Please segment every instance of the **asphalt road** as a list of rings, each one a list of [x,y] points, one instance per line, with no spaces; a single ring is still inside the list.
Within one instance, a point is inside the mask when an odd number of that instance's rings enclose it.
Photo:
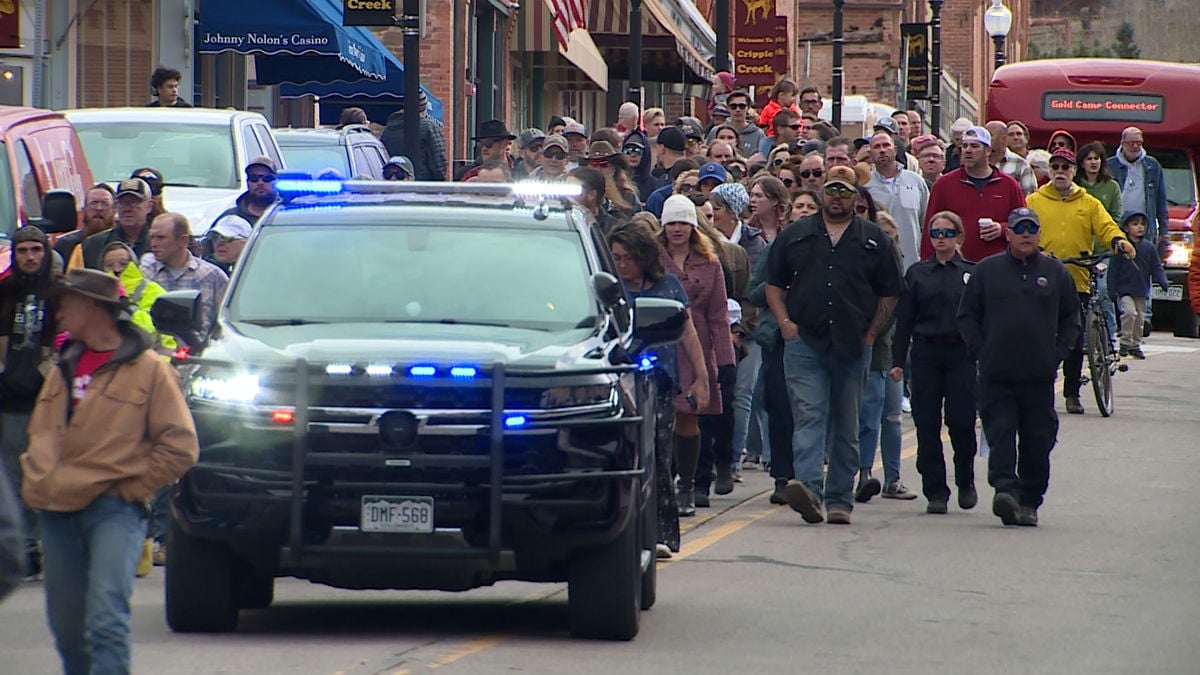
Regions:
[[[1200,425],[1200,343],[1157,334],[1151,340],[1148,358],[1117,377],[1117,414],[1102,420],[1086,396],[1086,416],[1062,416],[1059,444],[1052,456],[1051,486],[1038,528],[1004,528],[991,513],[984,460],[977,460],[980,507],[936,517],[924,514],[925,502],[875,500],[854,510],[852,526],[804,526],[797,513],[767,504],[768,476],[749,470],[736,491],[688,522],[683,553],[660,566],[658,605],[642,615],[642,633],[631,643],[579,642],[568,637],[565,586],[510,583],[460,594],[338,591],[296,580],[279,580],[272,609],[243,612],[240,631],[225,635],[174,635],[162,619],[162,568],[138,582],[134,599],[135,672],[152,673],[523,673],[901,673],[1194,674],[1200,672],[1200,519],[1196,515]],[[55,673],[58,665],[44,618],[40,582],[30,582],[0,607],[0,673]],[[906,419],[904,477],[911,487],[920,488],[912,458],[916,445]]]

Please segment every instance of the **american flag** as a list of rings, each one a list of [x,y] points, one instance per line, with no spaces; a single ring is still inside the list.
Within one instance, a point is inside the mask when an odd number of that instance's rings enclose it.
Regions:
[[[555,15],[552,22],[553,29],[557,42],[563,49],[567,49],[569,33],[576,28],[586,28],[588,11],[587,0],[553,0]]]

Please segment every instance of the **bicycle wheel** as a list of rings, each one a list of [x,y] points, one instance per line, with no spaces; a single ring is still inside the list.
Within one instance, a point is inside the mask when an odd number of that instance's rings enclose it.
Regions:
[[[1112,372],[1110,365],[1112,352],[1103,316],[1090,311],[1087,316],[1086,351],[1091,381],[1099,411],[1103,417],[1110,417],[1113,411]]]

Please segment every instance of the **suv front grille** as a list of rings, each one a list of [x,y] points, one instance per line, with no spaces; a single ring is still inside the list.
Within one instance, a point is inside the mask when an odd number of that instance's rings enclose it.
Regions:
[[[367,385],[327,385],[313,390],[312,395],[312,405],[320,407],[462,410],[486,410],[491,408],[491,391],[490,387],[438,386],[425,386],[402,384],[371,384]],[[543,390],[539,388],[509,388],[506,393],[504,408],[518,410],[540,409]]]

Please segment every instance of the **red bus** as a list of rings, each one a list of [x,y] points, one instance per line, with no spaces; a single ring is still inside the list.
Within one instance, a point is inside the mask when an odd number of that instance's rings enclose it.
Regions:
[[[1164,261],[1171,287],[1165,294],[1155,287],[1155,321],[1172,317],[1175,335],[1197,337],[1197,318],[1190,305],[1187,288],[1187,273],[1194,237],[1189,224],[1197,209],[1197,168],[1200,163],[1200,121],[1195,98],[1200,88],[1200,65],[1140,60],[1090,58],[1086,59],[1049,59],[1008,64],[998,69],[991,80],[986,108],[987,120],[1022,121],[1030,128],[1030,147],[1045,147],[1053,130],[1066,129],[1074,135],[1080,145],[1099,139],[1115,154],[1123,128],[1135,125],[1144,132],[1146,152],[1163,164],[1169,211],[1169,249]]]

